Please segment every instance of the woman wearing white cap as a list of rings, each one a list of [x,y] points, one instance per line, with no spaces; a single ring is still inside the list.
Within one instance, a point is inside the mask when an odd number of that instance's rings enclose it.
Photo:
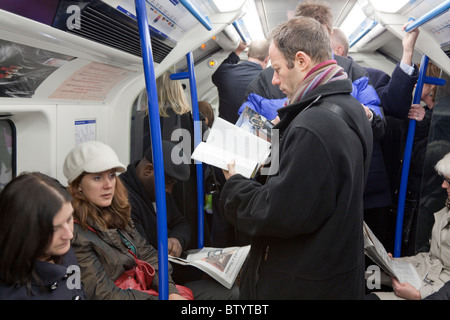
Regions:
[[[63,170],[69,184],[68,188],[73,197],[73,202],[75,222],[72,244],[81,268],[81,276],[85,291],[88,299],[157,299],[157,297],[141,291],[132,289],[122,289],[114,283],[126,271],[134,268],[136,262],[130,251],[139,259],[150,263],[156,271],[152,283],[152,289],[158,292],[158,260],[157,251],[146,243],[136,230],[131,219],[131,210],[128,200],[126,188],[116,176],[116,172],[124,172],[127,168],[119,161],[115,152],[106,144],[96,141],[90,141],[78,145],[70,151],[65,160]],[[169,276],[169,300],[184,299],[179,293],[171,278]]]

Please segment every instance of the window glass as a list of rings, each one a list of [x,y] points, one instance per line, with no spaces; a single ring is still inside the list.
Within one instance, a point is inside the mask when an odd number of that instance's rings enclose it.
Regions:
[[[7,183],[14,177],[16,176],[16,163],[15,159],[16,153],[16,147],[15,143],[16,139],[15,126],[11,120],[0,120],[0,190],[2,190]]]

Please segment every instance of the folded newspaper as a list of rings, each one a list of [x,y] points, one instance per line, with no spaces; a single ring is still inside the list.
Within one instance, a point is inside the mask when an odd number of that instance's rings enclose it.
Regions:
[[[365,222],[363,226],[364,236],[364,244],[365,254],[374,262],[379,266],[390,276],[396,278],[399,282],[403,283],[407,282],[414,286],[418,290],[421,286],[422,282],[416,270],[412,264],[406,261],[397,260],[390,257],[389,256],[381,242],[376,237]]]
[[[214,248],[208,247],[200,249],[187,250],[187,256],[185,259],[174,257],[169,255],[169,261],[177,264],[194,266],[206,273],[228,289],[232,287],[241,268],[250,250],[250,245],[242,247]]]

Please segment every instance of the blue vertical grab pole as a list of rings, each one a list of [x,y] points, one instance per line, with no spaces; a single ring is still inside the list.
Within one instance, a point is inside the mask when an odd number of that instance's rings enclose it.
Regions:
[[[401,249],[403,228],[403,221],[405,204],[408,179],[414,136],[415,130],[416,120],[410,118],[409,123],[408,132],[406,142],[403,162],[400,186],[398,207],[397,212],[397,219],[394,249],[394,257],[400,257],[401,253]],[[442,79],[429,77],[426,76],[426,72],[429,60],[428,56],[423,55],[419,72],[419,76],[413,100],[413,104],[420,104],[424,84],[445,85],[446,81]]]
[[[198,101],[196,85],[193,56],[192,52],[189,52],[186,57],[187,57],[187,62],[190,86],[194,125],[194,145],[196,148],[202,140],[202,136],[201,123],[199,115],[198,105]],[[203,168],[202,163],[198,162],[196,164],[197,192],[198,212],[198,248],[203,248],[204,242],[204,201]]]
[[[394,257],[399,257],[401,254],[401,247],[403,227],[403,219],[406,194],[409,170],[410,161],[415,130],[416,121],[411,119],[409,123],[408,133],[405,148],[401,179],[399,195],[399,200],[397,214],[397,219],[394,249]],[[426,72],[429,59],[426,55],[423,55],[421,65],[418,82],[417,83],[413,101],[414,104],[419,104],[421,100],[422,91],[424,83],[439,85],[445,85],[446,81],[442,79],[426,77]],[[450,9],[450,0],[446,0],[441,4],[421,17],[417,19],[406,27],[404,31],[409,32],[444,13]]]
[[[398,206],[394,250],[394,257],[400,257],[401,253],[401,247],[403,227],[403,220],[405,203],[408,179],[411,156],[416,122],[414,119],[410,119],[409,124],[405,148],[403,162],[400,186]],[[429,59],[426,55],[423,55],[419,72],[419,76],[413,100],[413,104],[420,104],[421,98],[425,75]]]
[[[151,140],[155,180],[156,205],[157,211],[157,227],[158,249],[159,285],[159,300],[168,300],[168,251],[167,228],[165,185],[164,166],[162,148],[162,143],[157,92],[150,36],[145,0],[135,0],[137,19],[139,30],[144,71],[148,101],[149,121],[151,133]]]
[[[191,51],[186,55],[188,70],[188,72],[183,72],[171,74],[170,77],[173,80],[189,79],[190,87],[193,121],[194,119],[194,149],[202,140],[202,131],[198,107],[198,102],[193,56]],[[204,244],[204,197],[203,170],[202,163],[196,162],[197,199],[198,207],[197,205],[198,218],[197,222],[198,228],[198,248],[203,248]]]

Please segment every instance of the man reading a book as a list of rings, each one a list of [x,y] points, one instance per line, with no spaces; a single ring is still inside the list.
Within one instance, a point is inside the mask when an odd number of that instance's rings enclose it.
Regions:
[[[351,96],[352,85],[345,72],[332,59],[331,45],[327,31],[316,20],[305,17],[297,17],[282,24],[273,31],[269,53],[275,73],[272,80],[288,97],[287,105],[277,111],[281,121],[273,128],[279,130],[280,141],[271,141],[279,144],[279,166],[274,175],[269,176],[264,184],[235,173],[232,163],[225,172],[228,179],[221,192],[221,205],[227,218],[241,231],[251,235],[251,251],[241,276],[240,299],[364,299],[364,259],[362,226],[363,220],[363,195],[372,149],[372,132],[364,110],[359,102]]]

